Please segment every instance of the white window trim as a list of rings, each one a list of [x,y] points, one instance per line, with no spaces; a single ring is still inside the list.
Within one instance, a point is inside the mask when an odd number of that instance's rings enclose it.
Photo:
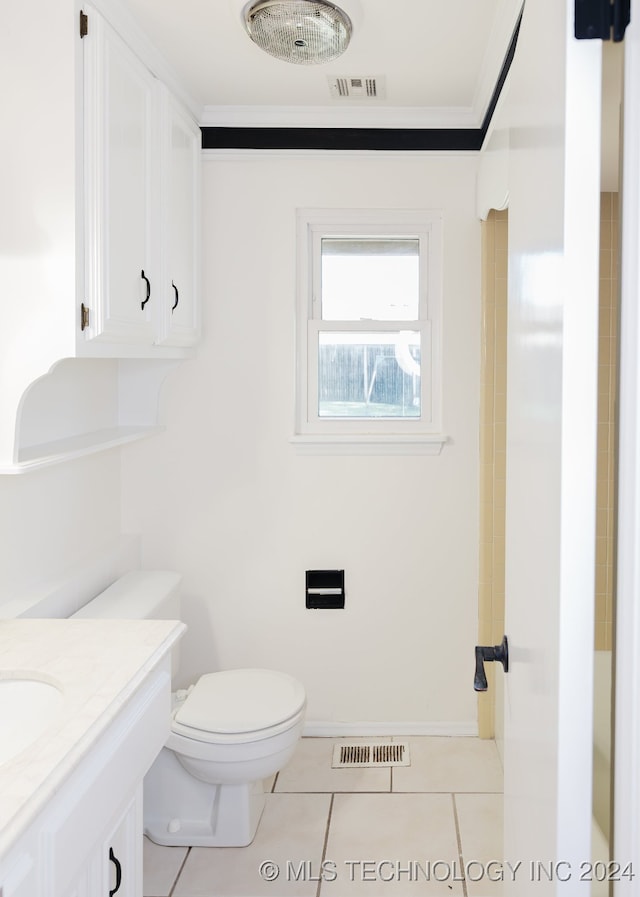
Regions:
[[[295,433],[290,441],[303,453],[439,454],[448,437],[442,432],[442,214],[439,210],[321,209],[298,209],[297,214],[296,404]],[[421,275],[419,306],[420,321],[368,322],[367,329],[386,331],[399,329],[420,330],[424,364],[430,364],[430,377],[422,377],[423,385],[428,379],[432,388],[427,396],[423,395],[422,409],[430,409],[430,419],[410,420],[368,419],[364,420],[319,418],[315,409],[317,402],[317,335],[320,330],[362,330],[361,323],[321,321],[314,311],[320,305],[320,249],[322,236],[351,236],[410,236],[420,238],[421,255],[427,254],[427,265],[420,265]]]

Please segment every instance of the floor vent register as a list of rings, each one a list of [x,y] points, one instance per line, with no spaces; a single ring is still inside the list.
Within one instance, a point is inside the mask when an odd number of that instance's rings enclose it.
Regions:
[[[398,742],[376,742],[366,743],[358,742],[337,744],[334,748],[332,762],[332,768],[373,767],[410,766],[409,746],[407,742],[396,741]]]

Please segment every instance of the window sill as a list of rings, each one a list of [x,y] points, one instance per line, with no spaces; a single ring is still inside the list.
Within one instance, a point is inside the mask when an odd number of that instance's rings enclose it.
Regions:
[[[448,436],[441,434],[416,435],[368,434],[298,434],[291,437],[289,441],[295,448],[298,454],[313,455],[439,455],[444,445],[450,441]]]

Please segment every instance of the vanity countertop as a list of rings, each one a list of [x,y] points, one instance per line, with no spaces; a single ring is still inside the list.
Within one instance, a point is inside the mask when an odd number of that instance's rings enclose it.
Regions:
[[[18,754],[0,765],[0,858],[4,855],[66,779],[148,675],[187,629],[181,622],[160,620],[26,619],[0,620],[0,678],[34,678],[56,685],[63,692],[64,702],[54,721],[39,737]]]

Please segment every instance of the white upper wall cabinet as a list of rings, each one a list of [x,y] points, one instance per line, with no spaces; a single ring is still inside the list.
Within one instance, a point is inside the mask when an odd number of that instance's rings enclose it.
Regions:
[[[2,125],[13,138],[3,146],[0,185],[5,215],[0,223],[0,280],[2,287],[0,406],[0,473],[14,473],[115,445],[152,431],[157,421],[158,391],[168,368],[191,353],[199,335],[200,142],[196,105],[187,97],[169,67],[124,7],[111,0],[97,0],[80,8],[77,0],[35,0],[31,10],[39,29],[25,28],[19,9],[4,5],[0,18],[0,54],[4,81],[14,91]],[[118,400],[99,407],[100,424],[77,410],[97,405],[96,401],[77,401],[77,390],[96,378]],[[32,386],[41,379],[52,380],[45,392],[54,393],[58,424],[52,429]],[[57,376],[56,369],[65,358],[64,376]]]
[[[198,337],[197,265],[200,132],[190,116],[95,9],[87,5],[88,24],[84,47],[85,219],[86,223],[85,276],[88,322],[83,331],[86,343],[82,354],[93,354],[92,342],[131,346],[190,346]]]

